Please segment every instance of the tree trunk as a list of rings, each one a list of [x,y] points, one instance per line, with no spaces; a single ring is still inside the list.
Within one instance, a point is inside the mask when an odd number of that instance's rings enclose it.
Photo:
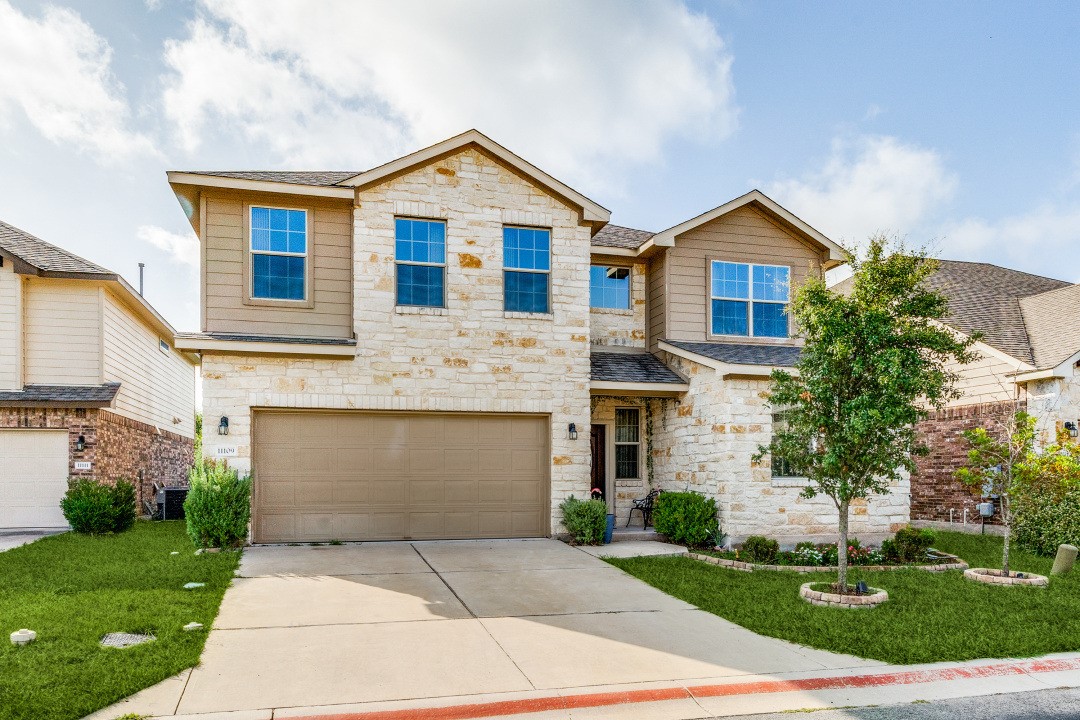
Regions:
[[[840,595],[846,593],[847,587],[848,553],[849,501],[845,500],[839,504],[839,529],[838,556],[838,583]]]
[[[1009,570],[1009,558],[1011,534],[1011,520],[1008,496],[1003,492],[1001,495],[1001,506],[1002,522],[1004,527],[1002,568],[1004,573],[1008,576]]]

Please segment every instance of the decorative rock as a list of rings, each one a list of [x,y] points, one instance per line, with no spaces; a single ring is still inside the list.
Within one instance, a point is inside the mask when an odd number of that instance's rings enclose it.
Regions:
[[[194,631],[203,629],[203,624],[196,622],[191,622],[183,626],[184,631]]]
[[[178,555],[181,553],[178,551],[173,551],[169,553],[171,554],[169,555],[174,556]]]
[[[206,583],[196,582],[189,582],[182,587],[187,590],[191,590],[200,588],[205,587]]]
[[[1077,547],[1069,544],[1063,544],[1059,546],[1051,572],[1051,575],[1064,575],[1069,573],[1077,559],[1078,551]]]
[[[35,640],[37,635],[35,631],[24,628],[10,634],[10,640],[13,645],[20,646],[25,646]]]
[[[870,609],[879,605],[888,600],[888,593],[882,589],[870,588],[873,593],[866,595],[845,595],[813,590],[812,587],[813,583],[805,583],[800,588],[800,596],[805,600],[816,606],[827,606],[848,609]]]
[[[1048,587],[1049,579],[1045,576],[1020,572],[1010,572],[1007,576],[1002,570],[983,568],[972,568],[964,571],[964,579],[989,584],[998,585]]]

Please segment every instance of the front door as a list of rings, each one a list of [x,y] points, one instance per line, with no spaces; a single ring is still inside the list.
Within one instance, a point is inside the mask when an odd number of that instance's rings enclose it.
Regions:
[[[602,499],[607,500],[606,475],[606,426],[594,424],[591,430],[591,452],[592,458],[591,481],[591,488],[600,490]]]

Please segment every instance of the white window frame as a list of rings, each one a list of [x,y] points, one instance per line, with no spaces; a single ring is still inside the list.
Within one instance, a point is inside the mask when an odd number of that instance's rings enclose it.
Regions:
[[[441,308],[445,309],[447,305],[447,275],[448,239],[447,235],[448,225],[446,219],[420,217],[400,215],[394,216],[394,220],[405,220],[432,223],[442,223],[444,230],[443,240],[444,246],[444,262],[438,263],[399,260],[396,253],[397,247],[396,229],[395,232],[394,254],[395,270],[394,287],[395,307]],[[440,267],[442,271],[442,293],[441,304],[436,306],[430,305],[424,305],[404,304],[399,301],[397,281],[397,269],[399,265],[410,265],[432,267]]]
[[[637,407],[616,407],[613,425],[613,443],[615,450],[613,457],[613,472],[615,480],[641,480],[642,452],[642,440],[643,430],[641,422],[642,418],[641,408]],[[638,438],[636,442],[622,442],[618,440],[618,413],[621,411],[631,411],[637,414],[637,418]],[[637,474],[632,477],[622,477],[619,475],[618,460],[618,446],[633,446],[637,447]]]
[[[311,217],[307,208],[252,204],[247,206],[248,252],[249,261],[247,271],[247,282],[249,287],[248,298],[255,303],[283,303],[297,305],[309,305],[311,301],[311,294],[310,281],[312,271],[310,254],[311,248]],[[266,250],[256,250],[253,246],[253,237],[254,229],[252,221],[252,216],[255,209],[296,211],[304,213],[305,239],[305,253],[281,252]],[[300,299],[284,298],[261,297],[254,295],[254,263],[249,259],[255,255],[265,255],[295,257],[304,257],[304,297]]]
[[[751,263],[720,259],[710,259],[708,269],[709,300],[708,305],[708,335],[715,337],[758,337],[771,340],[785,340],[791,338],[790,317],[788,321],[788,332],[784,337],[768,336],[756,336],[754,332],[753,307],[754,303],[776,305],[789,306],[791,301],[791,280],[792,272],[790,266],[758,263]],[[748,331],[746,335],[738,335],[717,333],[713,332],[713,300],[717,300],[747,303],[747,327]],[[727,297],[715,294],[714,279],[714,267],[718,264],[746,265],[748,269],[748,298]],[[754,283],[753,279],[755,267],[783,269],[787,270],[788,276],[787,300],[783,301],[767,300],[758,300],[754,298]]]
[[[501,236],[503,259],[503,302],[504,312],[520,313],[538,316],[553,314],[551,270],[553,263],[553,235],[552,228],[548,227],[511,224],[503,224],[503,229],[507,228],[546,231],[548,235],[548,270],[520,268],[511,268],[506,266],[505,257],[505,235]],[[506,273],[525,273],[544,274],[548,276],[547,287],[547,310],[542,312],[534,311],[510,310],[506,307]]]

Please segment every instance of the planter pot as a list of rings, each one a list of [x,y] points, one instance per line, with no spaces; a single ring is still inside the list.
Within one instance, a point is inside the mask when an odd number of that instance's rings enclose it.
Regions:
[[[615,514],[607,514],[605,528],[603,538],[603,544],[609,544],[612,542],[615,520]]]
[[[1050,580],[1045,576],[1015,571],[1011,571],[1006,575],[1002,570],[983,568],[973,568],[964,571],[964,578],[968,580],[987,584],[998,585],[1018,586],[1047,587]]]
[[[828,592],[813,590],[812,586],[819,583],[805,583],[800,588],[800,597],[814,605],[834,607],[846,609],[870,609],[879,605],[888,600],[888,593],[882,589],[870,588],[870,593],[863,595],[846,594],[842,595]]]

